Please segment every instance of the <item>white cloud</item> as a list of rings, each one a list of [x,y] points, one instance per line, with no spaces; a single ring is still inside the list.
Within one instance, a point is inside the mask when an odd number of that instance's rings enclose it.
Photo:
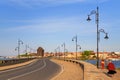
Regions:
[[[9,0],[9,1],[18,3],[22,3],[35,4],[39,3],[43,4],[46,3],[68,3],[81,2],[85,0]]]
[[[94,29],[90,28],[92,27],[87,27],[87,24],[83,23],[82,22],[79,18],[80,17],[75,16],[77,17],[68,17],[64,18],[60,17],[54,18],[38,19],[34,20],[23,20],[24,23],[25,22],[29,22],[33,24],[29,24],[29,23],[26,25],[20,26],[10,27],[4,30],[4,31],[9,32],[22,32],[20,31],[33,32],[48,33],[48,34],[53,33],[66,32],[73,33],[75,34],[79,32],[80,33],[88,33],[93,32]],[[21,22],[22,22],[22,20],[19,21]],[[16,20],[18,21],[20,20]],[[84,20],[83,22],[85,22]],[[89,28],[91,29],[88,29]]]
[[[9,3],[16,4],[22,6],[32,7],[35,6],[52,6],[64,4],[67,4],[79,2],[83,2],[85,0],[8,0]],[[6,2],[6,1],[5,0],[5,2]]]
[[[65,4],[69,4],[78,3],[84,3],[82,2],[87,3],[94,3],[94,4],[98,3],[96,4],[101,3],[108,1],[110,0],[6,0],[8,1],[2,0],[4,1],[0,1],[0,4],[5,3],[8,5],[10,5],[21,6],[31,8],[40,6],[38,7],[46,7],[53,6],[57,6]]]
[[[63,29],[67,28],[67,24],[68,26],[72,21],[71,22],[72,17],[69,21],[69,19],[63,19],[59,18],[61,19],[55,18],[54,19],[48,18],[50,19],[46,19],[38,20],[40,19],[32,20],[22,20],[24,21],[20,20],[20,22],[29,22],[33,24],[30,24],[21,26],[17,26],[10,28],[9,28],[5,31],[21,31],[25,30],[30,31],[40,31],[40,29],[43,33],[46,32],[57,32],[62,30]],[[16,21],[19,22],[19,20]]]

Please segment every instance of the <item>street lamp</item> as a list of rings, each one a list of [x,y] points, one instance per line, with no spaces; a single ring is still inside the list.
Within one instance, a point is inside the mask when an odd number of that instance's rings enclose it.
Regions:
[[[30,48],[29,45],[26,45],[26,51],[25,49],[26,53],[26,55],[29,59],[28,52],[28,48]]]
[[[19,39],[18,40],[18,47],[15,48],[15,50],[18,50],[18,57],[20,60],[20,44],[23,44],[23,41]]]
[[[99,42],[100,40],[100,32],[104,33],[105,35],[104,39],[109,39],[108,34],[109,33],[106,33],[104,29],[100,29],[99,32]]]
[[[79,47],[80,50],[81,48],[81,46],[79,45],[77,45],[77,49]]]
[[[64,43],[61,45],[64,49],[64,61],[65,59],[65,43]]]
[[[77,59],[77,35],[73,37],[72,40],[73,42],[75,39],[76,45],[76,61]]]
[[[54,53],[55,51],[54,56],[55,58],[57,55],[57,50],[55,48]]]
[[[81,46],[79,45],[77,45],[77,49],[81,49]]]
[[[97,5],[97,10],[95,10],[91,11],[91,12],[88,16],[87,21],[91,21],[91,20],[90,16],[94,14],[95,14],[95,18],[97,29],[97,68],[99,68],[99,39],[100,37],[99,38],[100,32],[102,32],[104,33],[107,35],[105,37],[105,39],[108,39],[107,33],[104,32],[106,31],[102,30],[104,29],[100,29],[99,31],[99,7]]]
[[[60,58],[60,46],[57,47],[57,48],[59,52],[59,60]]]

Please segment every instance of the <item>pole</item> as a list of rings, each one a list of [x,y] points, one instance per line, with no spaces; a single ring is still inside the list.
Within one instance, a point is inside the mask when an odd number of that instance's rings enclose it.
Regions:
[[[59,60],[60,58],[60,46],[58,46],[59,54]]]
[[[99,9],[97,5],[96,19],[97,29],[97,68],[99,68]]]
[[[26,46],[26,57],[29,58],[28,51],[29,46],[27,44]],[[30,50],[31,50],[31,49],[30,48]]]
[[[20,60],[20,40],[18,40],[18,57]]]
[[[64,50],[64,61],[65,59],[65,43],[63,44]]]
[[[77,34],[76,36],[76,61],[77,59]]]
[[[20,44],[24,44],[23,43],[19,38],[18,41],[18,57],[20,60]]]

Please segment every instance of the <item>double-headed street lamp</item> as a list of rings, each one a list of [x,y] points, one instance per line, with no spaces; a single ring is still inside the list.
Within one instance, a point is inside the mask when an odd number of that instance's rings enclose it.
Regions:
[[[95,18],[97,29],[97,68],[99,68],[99,42],[100,38],[99,35],[100,37],[100,32],[102,32],[106,34],[105,39],[108,39],[107,33],[102,29],[99,30],[99,7],[97,5],[97,10],[95,10],[91,11],[91,12],[88,16],[87,21],[91,21],[91,20],[90,16],[94,14],[95,14]]]
[[[29,59],[28,52],[28,48],[30,48],[29,45],[24,46],[26,47],[26,51],[25,49],[26,53],[26,55]]]
[[[60,46],[57,47],[57,48],[59,52],[59,60],[60,58]]]
[[[75,39],[76,51],[76,61],[77,59],[77,54],[78,46],[80,50],[81,49],[80,45],[77,44],[77,35],[73,37],[72,40],[73,42]]]
[[[54,50],[55,52],[54,56],[56,57],[57,55],[57,50],[56,49]]]
[[[15,50],[18,50],[18,57],[20,60],[20,45],[23,44],[23,41],[19,39],[18,40],[18,47],[15,48]]]
[[[64,61],[65,59],[65,43],[64,43],[61,45],[64,49]]]

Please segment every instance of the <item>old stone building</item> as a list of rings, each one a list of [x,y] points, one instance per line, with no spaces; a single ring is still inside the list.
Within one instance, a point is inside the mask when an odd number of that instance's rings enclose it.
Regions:
[[[37,56],[41,56],[42,58],[44,55],[44,49],[42,47],[38,47],[37,52]]]

